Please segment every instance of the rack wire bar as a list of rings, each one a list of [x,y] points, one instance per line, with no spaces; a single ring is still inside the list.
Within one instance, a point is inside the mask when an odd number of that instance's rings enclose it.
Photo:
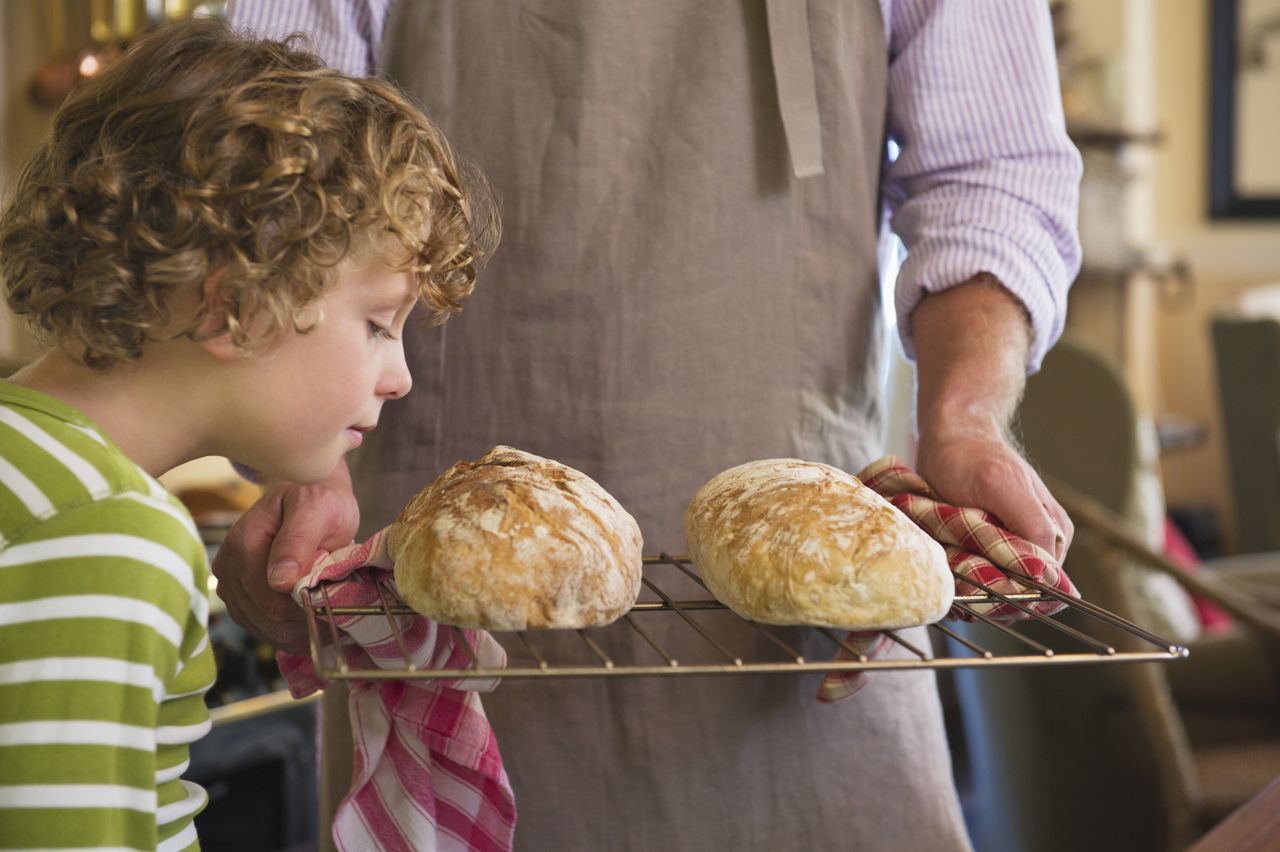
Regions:
[[[472,668],[476,670],[481,670],[477,654],[471,644],[467,639],[465,633],[461,628],[455,627],[451,627],[456,638],[463,648],[471,663]]]
[[[530,642],[524,631],[519,631],[517,634],[526,647],[530,652],[533,657],[537,660],[539,669],[544,671],[548,669],[550,664],[537,650]]]
[[[668,606],[679,614],[684,621],[696,630],[699,634],[736,665],[741,666],[743,661],[727,649],[708,633],[706,629],[687,615],[679,603],[675,602],[659,587],[648,577],[642,577],[642,583],[656,593]]]
[[[390,626],[402,658],[406,661],[407,667],[410,671],[416,670],[417,666],[412,660],[402,633],[397,616],[393,614],[390,609],[391,604],[388,600],[389,593],[382,581],[375,583],[378,592],[380,607]],[[471,658],[473,667],[478,664],[473,654]]]
[[[1152,633],[1089,601],[1068,596],[1039,582],[1030,576],[1014,571],[1006,572],[1023,584],[1040,588],[1056,599],[1067,603],[1074,609],[1145,640],[1155,645],[1166,645],[1170,654],[1176,654],[1179,647],[1173,643],[1169,643]]]
[[[675,668],[679,665],[678,660],[668,655],[666,651],[632,618],[630,613],[626,613],[623,618],[656,652],[666,660],[668,665]]]
[[[828,628],[819,626],[818,630],[821,634],[830,640],[854,659],[860,663],[864,663],[868,662],[868,657],[862,652],[847,643],[846,640],[840,638]]]
[[[786,653],[795,660],[796,663],[803,664],[805,660],[802,653],[794,649],[772,633],[764,628],[756,622],[748,621],[746,623],[759,633],[782,649]]]
[[[311,591],[305,604],[312,659],[318,676],[338,680],[513,678],[594,678],[649,676],[814,673],[931,668],[935,669],[1167,661],[1188,656],[1186,648],[1152,633],[1092,603],[1073,598],[1031,578],[1014,575],[1029,591],[1005,595],[966,578],[981,594],[956,596],[953,614],[963,613],[972,623],[962,634],[943,622],[928,625],[935,652],[918,646],[892,630],[878,631],[903,651],[872,660],[844,640],[844,632],[823,627],[806,628],[831,641],[833,659],[815,659],[799,650],[794,640],[780,638],[774,627],[742,619],[713,597],[682,599],[662,586],[658,573],[672,568],[710,594],[687,556],[645,556],[643,586],[658,599],[638,601],[617,623],[604,627],[554,633],[578,636],[593,663],[562,662],[544,646],[548,631],[528,630],[493,634],[508,653],[507,668],[484,668],[462,629],[450,627],[471,661],[467,668],[423,669],[412,664],[398,618],[414,612],[396,598],[393,588],[379,584],[377,606],[334,607],[325,585]],[[341,634],[335,618],[356,615],[386,618],[404,659],[403,667],[355,669],[337,651]],[[1065,604],[1065,612],[1080,612],[1084,624],[1101,623],[1130,634],[1146,643],[1137,650],[1121,651],[1082,628],[1036,612],[1026,604],[1053,601]],[[775,654],[734,650],[733,641],[723,635],[726,618],[747,626],[778,650]],[[608,638],[634,632],[645,644],[633,643],[642,662],[624,662],[610,654]],[[995,604],[1010,605],[1027,616],[1027,620],[1011,624],[989,618],[983,610]],[[1016,640],[1013,653],[997,652],[983,644],[982,635],[994,632]],[[663,622],[671,641],[679,641],[682,653],[678,655],[645,626]],[[1052,628],[1032,638],[1018,628],[1031,624]],[[686,653],[696,658],[699,648],[718,662],[682,661]],[[836,648],[843,649],[850,658],[834,659]],[[652,652],[652,662],[643,661],[646,645]]]
[[[998,601],[1010,604],[1019,611],[1039,621],[1051,624],[1058,629],[1067,633],[1085,644],[1093,646],[1101,653],[1114,653],[1114,649],[1064,624],[1052,621],[1049,617],[1016,601],[973,578],[955,574],[964,581],[982,590]],[[1029,584],[1033,584],[1055,593],[1051,596],[1061,602],[1077,600],[1051,589],[1028,576],[1017,572],[1010,572],[1016,577],[1025,577]]]
[[[326,620],[332,640],[332,646],[336,648],[340,641],[340,636],[336,622],[333,616],[335,612],[328,590],[328,585],[321,585],[320,589],[325,602],[326,610],[330,615]],[[348,675],[350,670],[343,655],[334,653],[334,657],[338,666],[338,673],[342,675]],[[311,646],[316,647],[314,640]]]
[[[967,638],[949,629],[941,623],[933,624],[933,628],[944,636],[951,640],[961,644],[980,655],[984,659],[990,659],[995,655],[992,651],[981,646],[973,642]]]
[[[1015,640],[1029,646],[1045,657],[1055,657],[1055,650],[1013,629],[1009,624],[991,619],[983,612],[978,610],[971,604],[966,603],[954,605],[959,609],[981,622],[994,628]]]
[[[603,650],[591,637],[585,630],[579,629],[577,632],[593,653],[599,658],[606,669],[612,670],[614,667],[614,663]]]
[[[895,643],[917,656],[920,660],[927,661],[932,659],[932,655],[919,649],[912,644],[897,635],[895,631],[889,630],[887,631],[882,631],[883,635]]]

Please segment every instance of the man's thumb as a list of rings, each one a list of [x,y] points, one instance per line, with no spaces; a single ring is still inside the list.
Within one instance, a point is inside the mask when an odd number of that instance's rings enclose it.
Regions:
[[[287,593],[291,592],[298,581],[306,572],[296,560],[286,558],[271,563],[268,569],[267,580],[272,589],[278,592]]]
[[[303,527],[289,527],[285,526],[274,540],[268,560],[267,579],[270,586],[277,592],[290,593],[297,582],[308,572],[316,557],[319,535]]]

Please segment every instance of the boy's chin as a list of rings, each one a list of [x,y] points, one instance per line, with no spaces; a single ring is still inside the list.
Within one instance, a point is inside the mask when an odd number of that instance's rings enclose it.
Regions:
[[[304,486],[313,485],[326,479],[333,473],[340,460],[327,460],[318,460],[309,464],[305,462],[296,464],[276,465],[265,466],[260,472],[266,475],[271,480],[282,481]]]

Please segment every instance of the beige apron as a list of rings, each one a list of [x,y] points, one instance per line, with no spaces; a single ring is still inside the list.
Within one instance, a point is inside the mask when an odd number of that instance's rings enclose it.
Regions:
[[[464,312],[443,327],[407,335],[416,386],[406,401],[391,406],[352,464],[367,531],[389,522],[408,497],[450,464],[503,443],[558,459],[593,476],[636,516],[650,552],[683,552],[682,512],[699,485],[725,467],[753,459],[795,455],[855,471],[878,454],[883,415],[877,395],[883,345],[876,261],[887,73],[883,24],[876,0],[800,3],[796,0],[599,2],[576,0],[401,2],[388,27],[382,67],[419,99],[459,153],[475,161],[501,198],[505,237]],[[787,676],[505,683],[485,700],[518,798],[517,847],[530,850],[966,849],[932,673],[883,673],[855,700],[827,707],[814,702],[818,678]],[[704,643],[675,619],[645,622],[684,660],[708,659]],[[608,651],[621,661],[657,659],[632,633],[619,631]],[[721,635],[744,653],[777,656],[755,633],[728,625]],[[584,651],[577,636],[553,634],[544,645]]]

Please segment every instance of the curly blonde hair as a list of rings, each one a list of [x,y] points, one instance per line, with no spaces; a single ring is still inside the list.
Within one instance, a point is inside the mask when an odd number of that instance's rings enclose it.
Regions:
[[[54,116],[51,135],[23,170],[0,222],[0,271],[9,305],[47,343],[69,346],[83,363],[102,369],[138,359],[148,341],[183,335],[197,339],[202,328],[229,330],[235,343],[248,351],[270,341],[288,326],[300,332],[298,312],[330,286],[343,259],[376,250],[395,268],[411,271],[432,323],[440,323],[459,310],[474,286],[477,267],[497,244],[499,222],[485,181],[454,157],[440,132],[397,89],[382,80],[344,76],[293,43],[247,38],[215,18],[171,24],[140,39],[118,62],[79,86]],[[218,297],[174,331],[169,295],[204,280],[218,272]]]

